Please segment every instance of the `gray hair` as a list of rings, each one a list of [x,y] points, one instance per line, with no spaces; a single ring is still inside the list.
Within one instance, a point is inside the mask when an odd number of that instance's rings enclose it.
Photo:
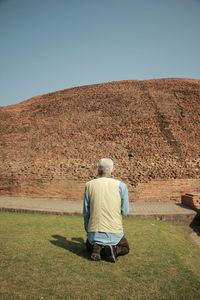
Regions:
[[[99,160],[98,165],[98,169],[101,174],[108,174],[110,175],[113,169],[114,164],[112,160],[109,158],[103,158]]]

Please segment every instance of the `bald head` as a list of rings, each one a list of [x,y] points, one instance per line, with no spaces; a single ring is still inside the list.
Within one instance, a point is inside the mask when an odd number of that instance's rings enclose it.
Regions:
[[[113,170],[113,165],[114,167],[113,161],[109,158],[103,158],[99,160],[98,165],[98,170],[100,175],[106,175],[104,174],[111,175],[111,173]]]

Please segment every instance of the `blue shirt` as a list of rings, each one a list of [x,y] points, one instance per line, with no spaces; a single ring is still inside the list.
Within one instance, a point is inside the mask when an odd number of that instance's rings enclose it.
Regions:
[[[87,237],[90,243],[92,244],[96,243],[100,245],[115,245],[119,243],[124,234],[123,232],[119,233],[115,233],[97,232],[87,232],[88,224],[90,216],[90,199],[88,193],[87,188],[86,186],[85,190],[83,206],[84,226],[87,233]],[[125,216],[126,215],[127,215],[129,211],[129,207],[128,190],[126,185],[122,182],[120,182],[119,186],[119,190],[121,201],[121,214]]]

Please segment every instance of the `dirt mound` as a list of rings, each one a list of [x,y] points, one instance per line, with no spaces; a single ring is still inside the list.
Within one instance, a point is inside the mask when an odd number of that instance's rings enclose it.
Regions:
[[[72,193],[81,192],[85,182],[95,176],[97,161],[103,157],[110,157],[114,160],[115,168],[115,176],[128,184],[130,191],[134,191],[138,184],[157,180],[178,179],[200,179],[200,80],[184,79],[157,79],[159,80],[135,81],[124,81],[107,83],[73,88],[38,96],[12,106],[0,107],[0,143],[1,151],[0,182],[0,193],[14,195],[53,195],[59,197],[73,197]]]

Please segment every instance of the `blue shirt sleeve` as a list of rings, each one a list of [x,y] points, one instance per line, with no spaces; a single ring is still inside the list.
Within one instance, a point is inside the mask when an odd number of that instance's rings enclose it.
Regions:
[[[121,214],[125,216],[126,215],[129,213],[129,206],[128,191],[126,184],[125,184],[122,182],[120,182],[119,189],[121,200]]]
[[[87,233],[88,224],[90,216],[90,199],[88,193],[87,188],[86,186],[84,196],[83,206],[83,210],[84,224],[85,230]]]

